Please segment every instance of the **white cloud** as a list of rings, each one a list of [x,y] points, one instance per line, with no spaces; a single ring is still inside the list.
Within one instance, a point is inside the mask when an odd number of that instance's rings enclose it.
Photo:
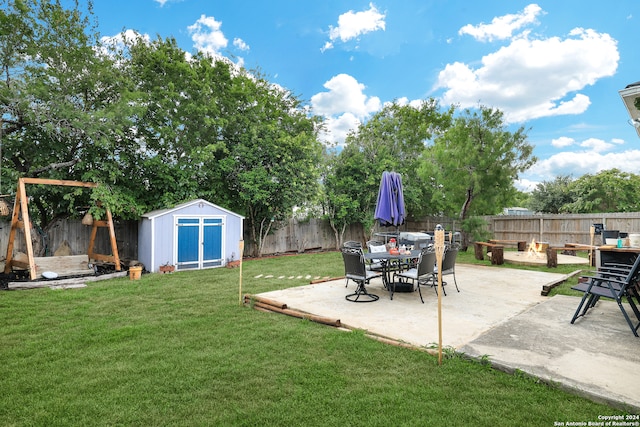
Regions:
[[[343,43],[356,38],[367,33],[380,30],[384,31],[386,26],[385,19],[386,15],[379,12],[373,3],[370,3],[368,10],[357,12],[351,10],[339,16],[337,27],[329,26],[329,34],[330,42],[325,43],[321,51],[333,48],[335,41],[339,39]]]
[[[140,34],[133,30],[129,29],[112,36],[103,36],[100,40],[100,46],[96,48],[96,51],[104,55],[111,57],[116,60],[118,59],[117,53],[126,50],[128,45],[139,42],[144,43],[148,45],[150,42],[150,37],[146,34]]]
[[[575,28],[566,38],[555,37],[543,39],[530,39],[528,33],[517,36],[507,45],[483,57],[478,68],[459,62],[448,64],[439,74],[435,89],[445,88],[441,101],[446,104],[457,104],[464,108],[477,106],[478,102],[501,109],[505,114],[505,120],[512,123],[543,117],[571,114],[579,114],[586,111],[591,101],[586,95],[575,92],[595,83],[601,78],[614,75],[620,58],[616,41],[607,34],[588,29]]]
[[[360,126],[361,122],[356,116],[351,113],[344,113],[334,117],[330,116],[325,118],[324,125],[324,130],[320,132],[319,139],[322,141],[326,141],[332,143],[342,144],[349,133],[354,131]]]
[[[577,151],[565,151],[557,153],[548,158],[538,162],[523,174],[517,186],[524,191],[531,191],[537,183],[544,181],[552,181],[556,176],[567,175],[577,178],[587,173],[594,174],[608,169],[616,168],[626,172],[637,173],[640,162],[640,150],[633,149],[624,151],[612,151],[615,147],[624,144],[623,140],[613,139],[609,142],[594,138],[590,138],[578,143],[571,138],[561,137],[551,142],[556,147],[575,145],[585,149]]]
[[[165,4],[170,3],[178,3],[183,1],[185,0],[153,0],[161,6],[162,8]]]
[[[192,37],[195,46],[198,50],[209,54],[214,57],[221,55],[220,51],[228,46],[228,41],[221,30],[222,22],[216,21],[214,17],[208,17],[203,14],[194,24],[188,26],[188,30]]]
[[[637,166],[640,161],[640,150],[627,150],[627,151],[611,153],[602,153],[594,151],[572,152],[563,152],[555,154],[548,158],[539,162],[530,169],[527,174],[537,175],[543,180],[553,180],[556,176],[563,175],[570,175],[578,177],[588,173],[594,174],[607,169],[617,168],[623,171],[637,173]]]
[[[561,148],[569,146],[575,144],[575,140],[573,138],[567,137],[559,137],[561,138],[553,139],[551,142],[552,146],[553,146],[557,148]]]
[[[514,184],[516,188],[520,191],[525,192],[532,192],[536,187],[538,183],[539,182],[529,180],[527,179],[518,179]]]
[[[381,108],[382,104],[378,97],[369,97],[364,92],[365,86],[348,74],[340,74],[333,77],[323,85],[328,91],[315,94],[311,98],[311,103],[314,113],[325,117],[325,124],[326,130],[325,139],[332,142],[342,143],[348,131],[357,129],[359,123]]]
[[[406,97],[402,97],[397,99],[393,102],[387,101],[383,105],[386,106],[394,104],[394,103],[400,106],[404,106],[408,105],[414,108],[419,109],[424,104],[425,100],[422,99],[410,100]]]
[[[589,138],[581,143],[580,146],[589,149],[595,153],[599,153],[607,151],[613,148],[614,144],[595,138]]]
[[[321,48],[321,52],[323,52],[327,50],[332,49],[334,47],[333,43],[329,42],[326,42],[324,46]]]
[[[315,112],[322,115],[333,115],[339,113],[348,112],[353,113],[356,117],[361,118],[367,117],[371,113],[381,109],[381,103],[378,97],[369,97],[363,93],[365,86],[357,81],[354,77],[346,74],[337,74],[323,85],[330,91],[317,93],[311,97],[311,103]]]
[[[530,4],[524,8],[523,12],[516,14],[509,14],[494,18],[490,24],[466,25],[459,30],[460,35],[467,34],[480,41],[492,41],[495,39],[507,39],[511,37],[514,32],[529,24],[537,23],[537,16],[544,13],[538,4]]]
[[[129,29],[123,32],[119,33],[114,36],[105,36],[101,37],[101,43],[106,46],[110,47],[114,47],[122,49],[126,46],[124,45],[140,40],[147,44],[150,43],[150,37],[146,34],[141,34],[133,30]]]
[[[240,38],[234,38],[233,43],[234,46],[240,50],[245,51],[249,50],[250,48],[246,42]]]

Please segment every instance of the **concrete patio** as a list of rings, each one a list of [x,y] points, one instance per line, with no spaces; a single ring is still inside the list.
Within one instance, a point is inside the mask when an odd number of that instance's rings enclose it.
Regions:
[[[640,411],[640,395],[637,391],[640,381],[640,338],[634,337],[615,302],[603,300],[585,317],[571,325],[570,320],[579,302],[579,298],[565,296],[541,297],[542,286],[564,279],[564,275],[551,273],[459,264],[455,270],[460,292],[456,292],[452,277],[448,277],[447,296],[442,297],[442,317],[443,345],[475,358],[487,356],[494,366],[507,371],[519,370],[547,381],[556,383],[574,392],[636,413]],[[352,281],[346,289],[343,279],[259,294],[259,296],[286,304],[290,309],[338,320],[349,328],[363,329],[372,334],[421,347],[438,345],[437,295],[432,288],[423,288],[424,305],[416,293],[396,293],[391,301],[379,278],[372,281],[369,291],[380,296],[378,301],[370,303],[355,303],[344,300],[345,295],[354,291],[355,285]]]

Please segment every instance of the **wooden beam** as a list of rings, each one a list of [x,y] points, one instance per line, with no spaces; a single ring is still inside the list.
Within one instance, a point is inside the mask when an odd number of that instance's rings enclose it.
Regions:
[[[114,256],[110,255],[94,253],[89,258],[96,261],[100,261],[111,262],[111,263],[115,262],[115,260]],[[120,271],[120,268],[117,268],[117,271]],[[116,267],[120,265],[118,264]]]
[[[31,238],[31,222],[29,217],[28,206],[28,198],[26,195],[26,189],[24,181],[19,184],[22,195],[20,206],[22,213],[22,220],[24,224],[23,228],[26,242],[27,255],[29,264],[29,274],[31,280],[35,280],[37,275],[36,268],[33,251],[33,244]]]
[[[11,218],[11,227],[9,230],[9,241],[7,244],[7,254],[5,258],[4,269],[5,274],[11,273],[11,262],[13,259],[13,250],[16,233],[18,226],[20,214],[20,198],[22,197],[22,193],[20,191],[20,187],[19,184],[16,190],[16,198],[13,204],[13,214]]]
[[[20,206],[20,200],[22,196],[21,187],[19,184],[16,193],[16,197],[14,202],[14,206],[9,235],[8,242],[7,251],[5,259],[5,266],[4,273],[7,274],[11,272],[11,264],[13,257],[13,253],[16,230],[17,230],[19,221]]]
[[[86,182],[67,180],[48,179],[23,177],[18,179],[25,184],[37,184],[46,185],[69,186],[90,188],[95,188],[100,184],[90,182]]]
[[[108,225],[109,229],[109,233],[112,251],[113,261],[115,265],[116,271],[120,271],[121,269],[120,262],[115,233],[115,230],[111,213],[109,209],[105,208],[106,212]]]
[[[89,244],[88,247],[87,252],[89,259],[89,260],[94,259],[96,259],[96,255],[94,252],[95,240],[97,235],[97,231],[98,227],[95,220],[93,221]]]

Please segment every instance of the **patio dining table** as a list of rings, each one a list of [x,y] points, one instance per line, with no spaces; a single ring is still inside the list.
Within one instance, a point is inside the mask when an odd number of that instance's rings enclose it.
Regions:
[[[419,249],[414,249],[406,253],[392,254],[388,252],[368,252],[364,254],[366,260],[375,260],[380,262],[383,271],[382,278],[384,288],[390,291],[397,292],[413,292],[413,284],[402,282],[392,283],[391,272],[392,274],[392,264],[395,262],[408,261],[406,260],[416,259],[420,256],[421,250]]]

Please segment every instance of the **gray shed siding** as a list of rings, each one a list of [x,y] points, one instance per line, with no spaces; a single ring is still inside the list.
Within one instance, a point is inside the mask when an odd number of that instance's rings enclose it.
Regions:
[[[237,260],[240,256],[239,243],[243,235],[243,223],[244,217],[202,199],[197,199],[179,205],[173,208],[154,211],[143,215],[139,224],[138,243],[138,258],[145,266],[148,271],[157,272],[160,266],[167,263],[175,264],[177,255],[177,229],[176,224],[179,218],[223,218],[224,225],[222,232],[222,266],[233,257]]]

